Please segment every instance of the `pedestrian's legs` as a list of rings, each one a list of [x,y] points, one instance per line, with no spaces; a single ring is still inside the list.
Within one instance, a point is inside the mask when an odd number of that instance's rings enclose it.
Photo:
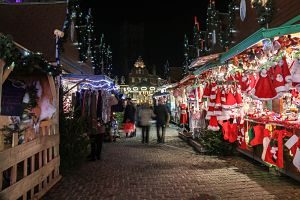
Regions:
[[[166,127],[164,124],[162,127],[162,140],[161,138],[163,144],[164,142],[165,144],[165,135]]]
[[[142,126],[142,143],[146,142],[145,141],[145,138],[146,126]]]
[[[96,151],[96,156],[99,161],[101,158],[102,146],[104,138],[104,134],[97,134],[96,137],[96,148],[97,146]]]
[[[150,126],[146,126],[146,135],[145,142],[148,143],[149,143],[149,136]]]
[[[96,145],[95,136],[93,135],[91,136],[90,137],[91,151],[91,156],[90,160],[94,161],[95,159],[96,161]]]
[[[160,126],[158,125],[156,126],[157,130],[157,142],[160,143],[161,142],[160,131]]]

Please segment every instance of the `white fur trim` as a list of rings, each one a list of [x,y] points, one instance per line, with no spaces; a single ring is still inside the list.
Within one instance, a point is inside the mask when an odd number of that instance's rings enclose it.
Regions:
[[[267,71],[268,70],[263,69],[262,71],[261,69],[260,75],[265,78],[266,77],[268,76]]]
[[[223,103],[222,108],[227,109],[231,109],[237,107],[237,104],[236,103],[232,105],[224,105]]]
[[[260,98],[255,95],[255,89],[252,91],[254,91],[251,95],[253,99],[264,101],[266,101],[276,99],[282,96],[281,92],[280,94],[279,92],[275,97],[269,98]]]
[[[210,95],[210,99],[216,99],[216,94],[212,94],[214,95]]]
[[[210,125],[206,128],[209,130],[215,131],[219,131],[220,129],[220,127],[218,126],[210,126]]]
[[[276,87],[275,89],[277,93],[282,92],[286,92],[287,90],[286,86],[278,86],[280,87]]]
[[[285,77],[285,81],[288,82],[292,82],[292,77],[293,76],[289,75]],[[300,77],[299,78],[300,80]]]
[[[213,107],[215,106],[215,103],[210,102],[207,104],[210,108],[210,106]]]
[[[263,140],[263,151],[261,157],[261,158],[264,162],[265,158],[267,151],[269,145],[271,140],[270,139],[269,137],[264,137]]]
[[[215,116],[223,114],[222,113],[222,111],[214,111],[214,114]]]
[[[217,103],[216,102],[215,107],[221,107],[222,104],[221,103]]]
[[[217,120],[220,121],[225,120],[229,120],[230,118],[230,116],[228,115],[219,115],[221,116],[217,116]]]
[[[276,77],[276,81],[281,82],[283,82],[283,76],[281,74],[277,74]]]
[[[294,74],[292,77],[291,75],[292,81],[293,82],[299,83],[300,81],[300,74]]]
[[[210,116],[214,115],[214,111],[207,111],[207,116]]]

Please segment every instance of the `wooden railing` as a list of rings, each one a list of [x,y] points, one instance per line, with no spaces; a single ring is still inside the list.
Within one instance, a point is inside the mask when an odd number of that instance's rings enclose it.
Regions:
[[[30,199],[39,199],[56,183],[61,179],[59,171],[60,160],[59,151],[59,137],[57,125],[53,124],[52,121],[43,121],[40,125],[40,130],[35,139],[31,141],[6,149],[0,153],[0,199],[15,200],[20,198],[25,200]]]

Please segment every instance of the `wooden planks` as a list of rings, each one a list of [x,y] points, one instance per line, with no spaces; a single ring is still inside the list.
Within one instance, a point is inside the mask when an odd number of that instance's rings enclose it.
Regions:
[[[46,149],[54,146],[57,147],[59,143],[59,136],[58,134],[56,135],[50,135],[38,137],[38,138],[32,141],[16,146],[16,147],[5,150],[2,152],[0,152],[0,163],[1,163],[0,167],[0,171],[3,171],[16,164],[24,160],[29,157],[33,156],[38,153]],[[58,154],[55,155],[58,156]]]
[[[56,158],[49,162],[49,163],[38,170],[19,181],[13,185],[0,192],[0,199],[14,200],[18,198],[23,195],[24,192],[30,190],[43,181],[49,176],[51,175],[52,171],[58,168],[59,167],[59,163],[60,157],[56,157]],[[47,186],[48,187],[44,187],[39,190],[39,193],[43,194],[48,190],[51,188]],[[52,184],[54,185],[61,177],[59,175],[53,180]]]

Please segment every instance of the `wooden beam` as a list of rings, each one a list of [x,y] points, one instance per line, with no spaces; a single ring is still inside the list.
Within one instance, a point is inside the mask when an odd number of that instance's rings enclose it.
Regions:
[[[10,66],[8,69],[7,67],[3,73],[2,84],[3,84],[8,77],[9,75],[13,70],[13,66]]]
[[[54,101],[55,98],[56,100],[56,87],[54,82],[54,78],[53,77],[48,75],[47,78],[48,76],[48,81],[50,86],[50,90]]]
[[[0,193],[2,190],[3,176],[3,171],[0,170]]]
[[[1,112],[1,106],[2,92],[2,82],[3,76],[2,78],[3,71],[5,64],[5,63],[1,58],[0,60],[0,114]]]

